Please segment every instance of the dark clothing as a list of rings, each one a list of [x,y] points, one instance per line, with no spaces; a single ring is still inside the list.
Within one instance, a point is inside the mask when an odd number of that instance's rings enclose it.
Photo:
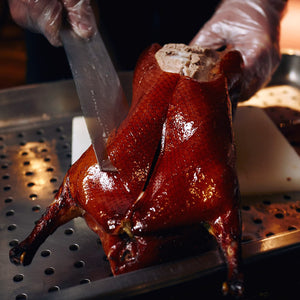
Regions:
[[[26,44],[27,59],[26,78],[26,83],[37,83],[71,78],[71,73],[65,53],[62,47],[57,48],[51,45],[48,41],[43,35],[30,32],[26,30],[25,32]]]
[[[160,0],[145,1],[103,1],[99,0],[97,3],[99,10],[99,30],[110,54],[117,70],[133,70],[138,57],[143,50],[151,44],[156,42],[162,45],[168,43],[183,43],[188,44],[203,25],[211,16],[215,10],[219,1],[215,0],[205,1],[187,1],[177,2]],[[43,36],[31,33],[26,33],[27,43],[28,62],[27,79],[28,83],[48,81],[69,78],[71,75],[64,52],[62,47],[58,48],[52,47]]]

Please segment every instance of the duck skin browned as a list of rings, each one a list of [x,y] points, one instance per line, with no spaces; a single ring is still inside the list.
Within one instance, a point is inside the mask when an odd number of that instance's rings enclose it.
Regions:
[[[10,260],[15,263],[30,264],[37,249],[56,228],[76,217],[84,217],[90,228],[99,235],[104,250],[109,260],[113,274],[119,274],[156,264],[170,257],[169,252],[185,255],[191,248],[195,249],[204,242],[203,224],[215,238],[221,249],[228,267],[228,279],[224,290],[237,294],[242,293],[242,282],[240,272],[240,246],[241,224],[239,209],[239,191],[235,167],[235,151],[232,133],[232,107],[229,95],[237,96],[241,71],[241,56],[235,51],[227,51],[220,52],[177,44],[170,44],[163,47],[155,44],[145,51],[138,60],[134,75],[132,103],[128,116],[110,136],[107,145],[107,154],[118,172],[101,172],[92,147],[87,150],[75,164],[69,169],[55,198],[27,238],[10,251]]]

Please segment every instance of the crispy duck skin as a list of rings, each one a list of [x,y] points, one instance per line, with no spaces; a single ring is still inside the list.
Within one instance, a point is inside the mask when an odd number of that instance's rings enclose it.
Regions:
[[[159,63],[158,53],[162,50],[161,46],[154,44],[142,54],[137,63],[134,75],[132,104],[128,116],[116,130],[112,132],[107,145],[107,154],[118,172],[102,172],[98,166],[92,145],[68,171],[54,201],[47,209],[29,236],[17,246],[10,250],[10,260],[15,263],[30,264],[38,248],[56,228],[78,216],[84,217],[90,228],[99,235],[104,250],[109,260],[113,274],[119,274],[145,267],[170,259],[170,250],[174,254],[174,258],[192,253],[203,247],[203,241],[208,239],[204,225],[209,227],[209,231],[215,238],[221,249],[228,266],[228,279],[224,290],[238,295],[242,293],[242,281],[240,273],[240,246],[241,224],[239,209],[239,191],[235,166],[235,151],[232,132],[232,106],[228,94],[237,95],[241,71],[241,57],[236,51],[226,51],[219,53],[200,51],[201,55],[212,56],[210,67],[204,64],[205,78],[192,78],[186,75],[185,67],[179,71],[166,71]],[[176,45],[175,54],[166,49],[167,56],[178,55]],[[195,65],[202,63],[196,61]]]

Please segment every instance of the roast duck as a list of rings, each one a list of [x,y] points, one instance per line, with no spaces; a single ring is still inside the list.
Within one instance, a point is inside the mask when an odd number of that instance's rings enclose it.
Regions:
[[[168,44],[163,47],[155,43],[142,53],[136,65],[133,81],[133,93],[130,110],[126,118],[111,134],[107,143],[107,155],[117,171],[105,172],[100,170],[92,146],[70,167],[53,201],[38,222],[29,236],[10,251],[10,258],[13,263],[26,265],[30,264],[39,246],[61,225],[77,217],[83,217],[90,228],[98,234],[114,275],[120,274],[153,265],[174,257],[178,257],[194,251],[206,241],[203,228],[214,236],[228,267],[228,277],[223,289],[238,295],[242,290],[242,281],[240,271],[240,248],[241,222],[239,210],[239,189],[235,167],[235,150],[232,131],[232,105],[229,95],[235,97],[239,89],[242,66],[242,60],[239,52],[226,50],[220,52],[181,44]]]

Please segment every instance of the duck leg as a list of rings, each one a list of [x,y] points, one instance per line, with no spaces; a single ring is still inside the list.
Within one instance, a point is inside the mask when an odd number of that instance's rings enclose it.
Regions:
[[[11,261],[16,264],[21,264],[26,265],[30,264],[35,254],[39,247],[47,238],[50,235],[60,226],[79,216],[83,216],[83,211],[75,202],[71,195],[69,188],[70,183],[68,179],[70,177],[66,177],[64,182],[57,193],[53,202],[46,210],[42,217],[38,221],[30,235],[26,239],[10,250],[9,256]]]

